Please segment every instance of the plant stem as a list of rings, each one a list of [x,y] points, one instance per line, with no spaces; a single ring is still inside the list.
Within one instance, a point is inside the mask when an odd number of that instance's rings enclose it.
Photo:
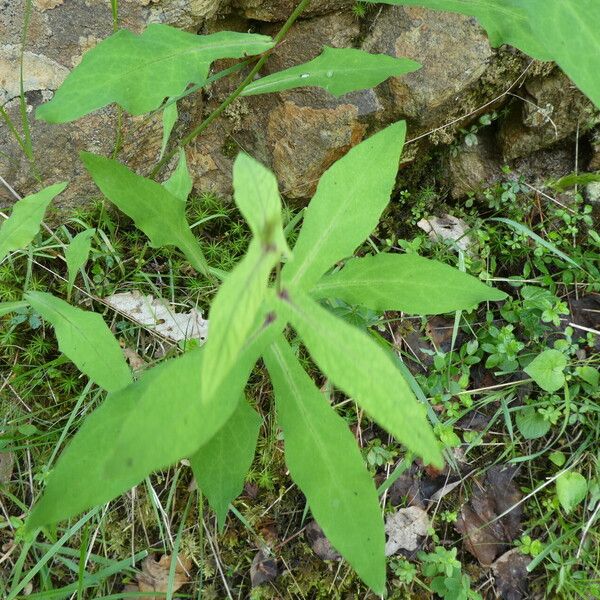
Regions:
[[[201,123],[185,137],[181,141],[179,145],[161,159],[150,173],[150,177],[154,178],[167,163],[184,147],[198,136],[211,125],[213,121],[219,117],[241,94],[246,87],[253,81],[255,76],[265,64],[269,57],[271,49],[261,57],[246,77],[234,91]],[[274,39],[274,47],[276,47],[284,38],[292,26],[304,11],[312,0],[301,0],[301,1],[282,27]]]

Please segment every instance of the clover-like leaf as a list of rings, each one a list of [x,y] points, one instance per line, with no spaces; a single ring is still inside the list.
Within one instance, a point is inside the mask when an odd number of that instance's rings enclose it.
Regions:
[[[548,392],[555,392],[564,385],[565,380],[564,371],[568,362],[564,354],[557,350],[553,349],[547,349],[537,356],[524,370],[542,389]]]

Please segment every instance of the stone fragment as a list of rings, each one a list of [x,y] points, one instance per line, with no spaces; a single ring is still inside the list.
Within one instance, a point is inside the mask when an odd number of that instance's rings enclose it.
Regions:
[[[477,85],[478,81],[486,71],[494,54],[483,31],[474,19],[460,15],[412,7],[385,7],[377,17],[362,47],[369,52],[385,53],[393,56],[410,58],[422,64],[422,69],[399,78],[392,78],[386,86],[391,104],[390,111],[396,118],[407,117],[416,123],[430,127],[441,124],[456,112],[460,97]]]
[[[582,134],[600,121],[600,114],[591,103],[570,81],[561,71],[557,70],[547,77],[537,77],[527,82],[523,89],[517,92],[518,99],[512,104],[510,115],[504,121],[499,133],[499,142],[505,161],[530,154],[540,149],[547,148],[569,137],[574,137],[577,131]]]
[[[69,72],[66,67],[45,56],[26,51],[24,55],[23,68],[23,87],[25,92],[33,91],[54,90],[63,82]],[[9,44],[0,46],[0,106],[20,95],[20,81],[19,77],[20,61],[20,48],[16,45]]]
[[[451,152],[448,159],[447,170],[452,197],[456,199],[462,198],[471,193],[476,195],[497,181],[501,176],[502,161],[495,144],[495,140],[491,132],[483,131],[477,134],[477,143],[469,146],[465,143],[461,144]]]
[[[230,0],[234,9],[240,12],[247,18],[256,20],[273,22],[286,20],[291,14],[298,4],[298,0]],[[354,4],[356,0],[318,0],[310,3],[303,14],[303,17],[318,15],[345,8],[351,8]]]
[[[313,195],[320,177],[326,169],[362,140],[367,128],[357,121],[358,111],[354,105],[343,105],[333,109],[316,109],[299,106],[290,102],[286,102],[271,114],[268,124],[268,139],[272,145],[272,166],[280,182],[282,193],[289,198],[307,198]]]

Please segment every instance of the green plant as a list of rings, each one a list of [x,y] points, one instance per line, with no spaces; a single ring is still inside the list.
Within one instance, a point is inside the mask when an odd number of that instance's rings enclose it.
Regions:
[[[237,231],[238,246],[215,267],[220,247],[199,241],[188,225],[191,184],[183,149],[238,97],[315,84],[338,96],[417,69],[415,62],[348,49],[327,49],[312,62],[254,80],[269,54],[309,2],[303,0],[276,38],[227,32],[201,37],[154,24],[139,36],[120,30],[89,52],[51,101],[38,109],[38,117],[51,122],[67,122],[113,102],[134,115],[162,109],[164,130],[160,158],[151,176],[178,154],[177,168],[164,184],[137,175],[116,160],[82,152],[83,163],[104,195],[125,213],[149,239],[150,245],[182,264],[170,245],[180,250],[197,271],[221,285],[210,309],[211,333],[205,348],[194,348],[147,371],[135,382],[114,338],[99,314],[80,310],[30,284],[24,300],[0,304],[0,314],[17,311],[17,319],[39,328],[39,316],[53,325],[62,352],[109,396],[85,421],[52,470],[40,469],[35,478],[47,487],[26,523],[28,533],[112,498],[181,458],[189,458],[198,483],[223,525],[230,502],[238,495],[255,452],[261,418],[244,398],[244,388],[258,358],[263,358],[273,384],[278,422],[283,432],[287,466],[328,538],[372,589],[383,594],[385,582],[384,533],[377,493],[370,474],[344,419],[330,406],[297,355],[301,342],[322,374],[400,442],[425,461],[440,466],[443,449],[461,444],[450,423],[431,425],[392,355],[366,332],[385,310],[424,315],[471,309],[480,302],[503,300],[505,295],[448,266],[417,256],[422,240],[401,244],[410,253],[353,256],[377,225],[392,193],[405,134],[405,124],[398,122],[360,144],[326,172],[305,215],[293,252],[289,251],[276,179],[269,171],[242,153],[234,166],[235,201],[252,234]],[[555,58],[597,104],[600,96],[591,63],[573,63],[573,47],[544,43],[537,17],[541,2],[486,1],[470,4],[457,0],[417,1],[421,5],[472,13],[480,19],[495,43],[509,41],[538,58]],[[486,339],[447,353],[434,351],[434,377],[427,383],[447,404],[447,414],[455,419],[472,401],[466,394],[460,402],[449,399],[467,388],[470,367],[488,353],[486,366],[509,373],[518,369],[524,347],[511,325],[488,328]],[[209,77],[211,64],[219,58],[245,58],[240,67],[256,62],[235,92],[172,151],[167,151],[179,100],[209,82],[238,71],[239,66]],[[36,237],[46,206],[65,186],[59,183],[19,202],[0,231],[0,256],[25,248]],[[433,590],[444,598],[477,598],[453,551],[439,547],[421,557]],[[566,351],[546,350],[526,368],[541,388],[552,392],[565,382]],[[525,240],[535,240],[537,259],[555,258],[579,268],[582,264],[520,223],[504,218],[495,220],[521,235],[512,244],[526,250]],[[537,295],[523,288],[521,310],[555,326],[567,309],[555,296]],[[599,10],[585,1],[579,8],[552,1],[540,20],[555,37],[584,10],[593,15]],[[71,294],[78,269],[88,260],[94,229],[87,227],[64,249],[68,268],[67,295]],[[557,497],[567,514],[586,496],[579,473],[567,473],[557,480]],[[119,261],[119,248],[104,240],[91,270],[100,285],[110,286],[109,272]],[[505,183],[489,205],[494,209],[511,203],[521,190],[517,183]],[[373,442],[366,459],[375,468],[392,459],[391,450]],[[534,413],[550,427],[562,416],[552,399]],[[41,337],[32,339],[24,354],[33,360],[48,351]],[[576,235],[579,222],[565,212],[560,215],[568,235]],[[398,563],[395,573],[407,584],[415,578],[415,571]],[[72,393],[78,382],[69,372],[60,381],[60,389]],[[589,371],[577,372],[584,385],[597,387],[597,377]],[[273,486],[274,477],[265,470],[259,477],[266,487]],[[594,45],[587,27],[577,43]],[[93,511],[69,529],[76,533]],[[200,213],[194,226],[215,215]],[[247,253],[232,267],[248,239]],[[22,589],[25,579],[11,592],[11,600]],[[48,377],[56,377],[56,361]],[[141,246],[142,235],[131,236]],[[390,0],[388,4],[417,4]]]
[[[346,425],[325,403],[280,333],[289,321],[325,374],[406,446],[430,462],[441,464],[440,452],[420,406],[390,356],[366,334],[345,323],[312,298],[342,298],[368,307],[431,312],[470,307],[482,300],[501,300],[505,295],[462,273],[415,256],[384,255],[353,259],[342,270],[322,277],[332,265],[350,256],[377,223],[392,190],[405,132],[405,123],[397,123],[359,145],[326,172],[309,207],[297,243],[272,288],[267,287],[271,271],[289,251],[283,234],[277,184],[272,174],[244,154],[237,158],[234,170],[235,200],[254,234],[246,255],[222,284],[210,310],[211,333],[204,349],[190,351],[145,373],[137,382],[129,384],[123,359],[113,349],[89,360],[85,350],[98,351],[101,343],[116,344],[95,322],[97,315],[85,313],[47,295],[31,292],[25,300],[54,324],[63,351],[92,379],[112,393],[98,410],[88,418],[49,476],[45,493],[30,517],[29,529],[65,518],[110,498],[132,486],[151,471],[190,455],[199,481],[222,520],[227,506],[239,490],[256,444],[256,419],[251,410],[240,411],[240,395],[256,359],[263,353],[274,384],[278,413],[284,431],[288,466],[327,535],[370,586],[382,591],[384,578],[383,529],[375,488]],[[224,452],[232,431],[240,430],[240,453]],[[61,490],[84,477],[89,482],[66,500]],[[370,167],[359,184],[348,176],[360,165]],[[208,456],[223,467],[212,471],[200,469]],[[346,492],[346,481],[362,482],[352,495]],[[306,431],[316,437],[307,445]],[[343,525],[355,519],[352,529]],[[444,295],[435,292],[443,284]],[[122,380],[113,375],[123,371]],[[110,483],[103,475],[110,471]]]
[[[583,0],[579,2],[565,2],[561,0],[485,0],[474,2],[463,0],[364,0],[365,2],[401,5],[419,5],[434,9],[460,13],[476,17],[487,31],[492,45],[511,44],[537,60],[554,60],[596,105],[600,107],[600,83],[596,76],[599,60],[597,56],[591,60],[581,61],[581,53],[593,48],[598,48],[599,44],[595,30],[590,24],[600,17],[600,5],[594,0]],[[581,33],[568,44],[557,44],[557,40],[569,38],[569,32],[577,28]]]
[[[457,560],[457,549],[455,548],[448,550],[441,546],[436,546],[433,552],[429,553],[420,552],[419,557],[422,562],[422,571],[425,576],[431,578],[431,589],[442,598],[446,600],[475,600],[482,599],[480,595],[471,589],[469,576],[462,573],[462,566],[459,560]]]

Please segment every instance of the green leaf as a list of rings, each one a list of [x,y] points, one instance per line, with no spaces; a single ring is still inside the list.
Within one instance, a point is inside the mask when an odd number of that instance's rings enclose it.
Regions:
[[[374,87],[390,77],[397,77],[418,70],[421,66],[418,62],[403,58],[396,58],[383,54],[373,54],[353,48],[335,48],[325,47],[321,55],[308,62],[261,78],[248,85],[242,95],[247,96],[281,91],[301,87],[320,87],[337,97],[350,92]]]
[[[434,9],[460,13],[476,17],[487,31],[492,45],[510,44],[539,60],[556,62],[580,89],[585,94],[600,108],[600,80],[597,75],[600,70],[600,43],[596,25],[600,20],[600,3],[596,0],[418,0],[366,0],[364,1],[400,5],[418,5]]]
[[[545,419],[543,417],[534,407],[528,406],[516,413],[516,421],[519,431],[525,439],[530,440],[537,439],[546,435],[549,431],[551,427],[551,423]]]
[[[193,187],[193,182],[188,170],[185,151],[180,148],[178,163],[176,168],[168,179],[162,185],[167,191],[180,200],[185,203]]]
[[[271,176],[262,165],[242,155],[236,163],[234,171],[234,197],[239,208],[248,220],[254,235],[246,255],[223,283],[210,309],[210,334],[205,347],[206,356],[203,365],[203,397],[210,398],[236,362],[243,346],[260,316],[260,312],[267,294],[270,273],[278,262],[284,250],[285,239],[281,226],[281,209],[280,198]]]
[[[247,222],[254,237],[266,243],[272,238],[278,246],[287,251],[287,245],[283,231],[281,211],[281,201],[276,178],[272,172],[250,156],[241,152],[236,158],[233,169],[234,193],[235,201],[240,211]]]
[[[286,292],[278,297],[277,312],[292,325],[301,337],[310,354],[324,374],[338,387],[351,397],[381,426],[427,462],[439,465],[443,463],[436,439],[427,421],[425,407],[416,400],[410,387],[395,365],[391,356],[365,332],[349,325],[300,292],[295,292],[293,296]]]
[[[535,40],[543,42],[550,51],[551,57],[581,90],[600,109],[600,79],[597,75],[600,71],[600,41],[597,25],[600,21],[600,3],[596,0],[579,0],[575,1],[555,0],[520,0],[519,4],[527,13]]]
[[[294,480],[305,495],[313,515],[334,547],[341,553],[367,585],[380,595],[385,591],[385,538],[382,516],[374,483],[366,468],[355,440],[344,420],[336,414],[300,365],[286,341],[281,337],[265,354],[265,362],[273,382],[278,420],[284,434],[286,463]]]
[[[558,499],[565,512],[569,513],[579,504],[585,499],[588,489],[588,485],[585,477],[581,474],[577,472],[564,472],[556,479],[556,491]]]
[[[29,306],[27,302],[21,301],[17,301],[13,302],[0,302],[0,317],[1,317],[16,311],[28,308]]]
[[[537,356],[524,370],[542,389],[548,392],[554,392],[561,388],[565,382],[564,370],[567,365],[567,358],[560,351],[553,349],[547,349]]]
[[[61,456],[50,474],[44,494],[34,509],[27,523],[28,530],[71,517],[92,506],[104,503],[137,484],[153,471],[164,468],[183,458],[193,455],[198,448],[208,442],[224,425],[235,410],[249,375],[257,359],[282,329],[272,324],[256,331],[251,342],[245,346],[237,362],[213,397],[209,399],[200,397],[202,363],[205,356],[204,349],[197,349],[144,372],[139,380],[120,390],[110,394],[102,405],[88,417]]]
[[[396,180],[397,171],[406,133],[406,124],[402,121],[390,126],[358,145],[326,171],[320,180],[316,193],[305,212],[304,223],[295,246],[293,260],[286,264],[282,272],[283,283],[292,287],[312,288],[322,275],[336,262],[352,255],[354,251],[376,227],[383,211],[387,205]]]
[[[185,203],[171,193],[158,183],[135,174],[117,161],[87,152],[82,152],[80,156],[86,168],[104,195],[135,222],[135,225],[149,237],[151,246],[156,248],[173,245],[180,249],[195,269],[206,274],[208,267],[200,246],[190,229],[185,216]]]
[[[194,475],[202,492],[206,495],[211,506],[216,513],[219,529],[223,529],[229,505],[242,491],[245,478],[251,466],[255,453],[257,440],[262,420],[254,409],[249,406],[247,401],[242,399],[231,417],[209,442],[202,446],[191,456],[190,460]]]
[[[158,108],[166,97],[176,97],[182,94],[190,83],[202,85],[206,82],[211,64],[215,59],[234,58],[259,54],[271,48],[273,44],[268,36],[223,31],[209,35],[195,35],[161,24],[150,24],[140,36],[123,29],[110,36],[85,54],[82,61],[68,76],[51,101],[40,106],[36,113],[37,118],[52,123],[62,123],[74,120],[114,102],[133,115],[140,115]]]
[[[577,376],[595,389],[599,388],[600,382],[600,371],[599,371],[593,367],[587,365],[585,366],[577,367],[576,372]]]
[[[596,182],[600,182],[600,173],[572,173],[565,176],[550,184],[552,188],[561,191],[565,191],[578,185],[587,185]]]
[[[199,381],[200,350],[196,350],[176,359],[167,361],[154,368],[145,371],[138,381],[119,391],[109,395],[103,404],[89,416],[61,455],[55,467],[50,473],[43,496],[36,505],[26,525],[29,530],[73,516],[95,505],[106,502],[137,484],[154,469],[162,468],[195,451],[204,432],[214,425],[214,414],[203,415],[197,408]]]
[[[173,99],[169,98],[167,106],[163,110],[162,116],[163,126],[163,133],[159,158],[162,159],[168,143],[171,133],[179,115],[178,114],[177,102]]]
[[[24,248],[31,242],[38,232],[47,207],[54,197],[61,193],[67,187],[68,183],[58,183],[45,188],[39,192],[28,196],[15,203],[10,217],[0,226],[0,261],[10,252]]]
[[[576,267],[581,268],[579,264],[572,259],[567,255],[561,251],[553,244],[545,240],[525,226],[510,219],[497,217],[499,218],[491,218],[490,220],[504,223],[516,231],[529,237],[533,240],[553,253],[557,256]]]
[[[477,279],[440,262],[426,259],[413,254],[397,254],[381,253],[373,256],[351,259],[342,270],[322,278],[310,293],[316,298],[336,298],[353,305],[359,305],[381,312],[389,310],[397,310],[419,315],[444,313],[459,310],[469,309],[483,301],[499,301],[506,298],[506,294],[486,285]]]
[[[487,0],[364,0],[365,2],[398,5],[413,5],[422,6],[430,9],[457,13],[475,17],[486,30],[492,46],[497,47],[503,44],[509,44],[514,46],[538,60],[552,60],[552,55],[545,42],[546,38],[535,35],[524,4],[530,0]]]
[[[95,233],[95,229],[88,229],[75,236],[65,250],[65,257],[67,265],[68,275],[68,281],[67,285],[69,294],[71,293],[78,271],[85,265],[88,259],[91,247],[91,239]]]
[[[48,293],[31,291],[25,295],[25,299],[37,313],[53,325],[60,349],[77,367],[81,371],[100,386],[108,391],[116,391],[128,385],[132,380],[131,374],[119,345],[101,316],[96,313],[81,310]]]

